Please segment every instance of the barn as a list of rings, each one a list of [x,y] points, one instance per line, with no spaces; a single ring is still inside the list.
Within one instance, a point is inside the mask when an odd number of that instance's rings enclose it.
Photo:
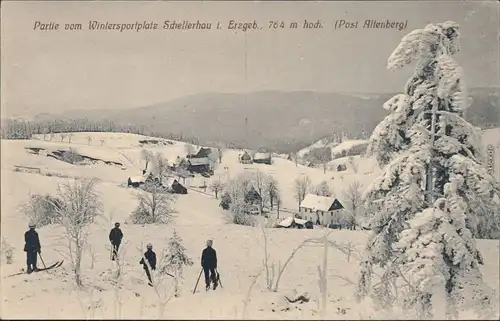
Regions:
[[[174,180],[171,185],[172,192],[175,194],[187,194],[187,188],[182,185],[176,180]]]

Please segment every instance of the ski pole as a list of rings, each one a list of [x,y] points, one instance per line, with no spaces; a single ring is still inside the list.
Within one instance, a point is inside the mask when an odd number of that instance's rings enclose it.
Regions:
[[[201,277],[202,271],[203,273],[203,267],[201,270],[195,286],[193,291],[193,295],[195,293],[200,279]]]
[[[45,269],[46,269],[46,266],[43,259],[41,255],[41,253],[38,253],[39,256]]]

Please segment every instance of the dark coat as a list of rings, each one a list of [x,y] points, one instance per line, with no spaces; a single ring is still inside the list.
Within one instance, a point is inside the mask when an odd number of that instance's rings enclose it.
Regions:
[[[112,244],[120,244],[123,237],[123,234],[120,228],[116,227],[110,230],[109,239]]]
[[[202,252],[201,263],[202,267],[207,268],[212,268],[216,269],[217,267],[217,259],[216,250],[211,247],[206,247]]]
[[[25,233],[25,242],[24,251],[27,252],[39,252],[41,251],[41,247],[39,238],[38,233],[33,229],[31,229]]]
[[[156,255],[153,251],[148,249],[144,254],[145,257],[149,263],[149,266],[150,264],[152,270],[155,270],[156,268]],[[139,263],[142,264],[145,269],[147,268],[147,265],[145,261],[144,260],[144,256]]]

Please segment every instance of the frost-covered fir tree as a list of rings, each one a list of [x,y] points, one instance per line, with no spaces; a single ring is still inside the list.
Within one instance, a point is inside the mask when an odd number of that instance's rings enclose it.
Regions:
[[[163,261],[161,265],[160,273],[173,273],[175,280],[175,296],[178,297],[180,296],[179,286],[183,278],[183,270],[185,266],[191,266],[194,262],[186,255],[186,248],[184,247],[182,238],[174,230],[172,237],[169,239],[167,251],[162,259]]]
[[[476,247],[474,237],[498,237],[499,189],[498,184],[482,164],[479,132],[463,119],[467,98],[462,70],[451,56],[459,51],[459,27],[454,21],[436,24],[430,24],[405,36],[388,60],[388,69],[394,70],[415,62],[415,72],[407,83],[404,92],[388,100],[383,107],[391,113],[374,130],[367,152],[375,155],[384,172],[367,190],[365,197],[368,204],[379,203],[379,210],[373,218],[371,224],[373,232],[367,244],[358,287],[359,299],[370,293],[385,308],[404,297],[404,307],[416,309],[419,317],[441,314],[455,317],[459,309],[473,308],[482,313],[490,312],[494,294],[483,282],[479,267],[484,261]],[[438,311],[440,306],[446,306],[446,311]],[[374,285],[375,275],[381,279]]]

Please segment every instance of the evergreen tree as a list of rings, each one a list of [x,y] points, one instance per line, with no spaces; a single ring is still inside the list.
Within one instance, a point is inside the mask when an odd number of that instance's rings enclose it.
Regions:
[[[184,247],[182,238],[174,231],[172,236],[168,242],[168,247],[163,259],[160,270],[161,274],[169,273],[173,273],[175,280],[175,295],[176,297],[180,296],[179,287],[180,283],[183,278],[183,268],[186,266],[191,266],[194,262],[186,255],[186,248]]]
[[[449,316],[456,313],[455,307],[466,309],[473,307],[479,312],[488,312],[494,299],[491,290],[483,282],[479,267],[483,260],[476,247],[474,236],[498,237],[499,207],[495,199],[500,196],[498,184],[483,166],[480,148],[480,136],[476,129],[463,119],[467,97],[461,69],[451,56],[459,51],[459,27],[454,21],[436,24],[430,24],[405,36],[388,60],[388,69],[395,70],[416,61],[415,72],[407,83],[403,93],[395,96],[386,102],[384,106],[390,113],[374,130],[367,152],[375,155],[384,172],[368,189],[366,196],[367,203],[381,202],[380,210],[374,216],[371,223],[373,232],[367,244],[365,257],[361,264],[361,271],[357,296],[361,298],[370,293],[385,308],[404,296],[404,306],[415,308],[420,318],[441,312]],[[370,291],[373,277],[377,268],[383,272],[375,291]],[[394,291],[402,279],[407,286],[404,293]],[[438,311],[439,306],[447,306],[447,311]]]

